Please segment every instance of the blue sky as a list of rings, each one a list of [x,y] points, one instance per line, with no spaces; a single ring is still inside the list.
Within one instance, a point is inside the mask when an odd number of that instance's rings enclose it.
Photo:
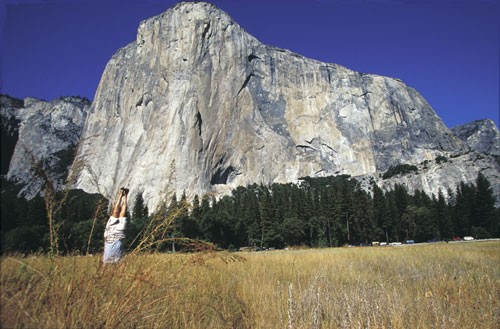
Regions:
[[[499,84],[500,0],[214,0],[210,2],[224,10],[248,32],[264,43],[291,50],[308,57],[327,62],[340,64],[357,71],[399,78],[420,92],[449,127],[479,119],[490,118],[499,126]],[[179,1],[167,0],[3,0],[0,6],[1,37],[0,42],[1,79],[0,92],[19,98],[32,97],[49,100],[60,96],[77,95],[93,98],[105,65],[117,49],[135,40],[137,28],[141,20],[161,13]]]

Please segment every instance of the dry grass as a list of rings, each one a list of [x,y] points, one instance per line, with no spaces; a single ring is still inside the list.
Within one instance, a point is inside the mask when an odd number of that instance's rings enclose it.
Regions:
[[[1,264],[1,327],[6,328],[497,328],[500,321],[500,242],[486,242],[438,244],[399,247],[314,249],[237,254],[206,252],[191,254],[130,254],[121,264],[102,266],[99,257],[3,257]]]

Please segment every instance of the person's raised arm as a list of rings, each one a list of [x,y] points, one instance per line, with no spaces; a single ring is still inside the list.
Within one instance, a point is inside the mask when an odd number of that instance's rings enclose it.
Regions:
[[[112,216],[116,218],[119,218],[120,216],[121,205],[123,194],[124,196],[124,191],[121,189],[120,188],[119,196],[115,205],[113,209]]]
[[[129,190],[127,189],[123,189],[122,198],[122,204],[121,208],[120,217],[126,217],[127,203],[127,197]]]

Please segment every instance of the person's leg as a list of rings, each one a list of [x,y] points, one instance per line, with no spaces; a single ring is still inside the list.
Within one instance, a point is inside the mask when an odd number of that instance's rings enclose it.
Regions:
[[[105,243],[105,246],[103,256],[103,263],[115,263],[119,261],[120,261],[123,256],[122,240],[117,240],[112,243]]]
[[[127,203],[127,199],[128,189],[123,189],[122,197],[122,204],[121,208],[120,217],[126,217]]]
[[[120,190],[119,196],[117,201],[113,209],[112,216],[116,218],[119,218],[120,216],[121,205],[123,194],[124,196],[124,191],[122,190]]]

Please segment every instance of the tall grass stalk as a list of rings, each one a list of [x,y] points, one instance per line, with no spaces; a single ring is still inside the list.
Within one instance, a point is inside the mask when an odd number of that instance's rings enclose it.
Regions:
[[[21,145],[31,165],[31,173],[34,179],[40,179],[43,183],[43,197],[47,216],[49,232],[49,255],[54,256],[58,256],[60,252],[59,249],[59,230],[63,224],[63,220],[60,215],[60,213],[68,198],[71,189],[76,180],[76,171],[72,170],[74,168],[79,168],[83,165],[81,161],[75,161],[69,171],[63,182],[58,179],[51,176],[51,170],[46,167],[45,163],[46,159],[38,159],[26,145]],[[75,155],[79,146],[75,147]],[[62,195],[58,197],[58,189]],[[90,246],[90,238],[88,244]]]
[[[500,242],[483,242],[418,245],[401,247],[380,247],[295,250],[251,253],[203,252],[189,254],[131,253],[120,264],[103,266],[99,257],[3,257],[1,263],[1,328],[263,328],[497,328],[500,321]]]

